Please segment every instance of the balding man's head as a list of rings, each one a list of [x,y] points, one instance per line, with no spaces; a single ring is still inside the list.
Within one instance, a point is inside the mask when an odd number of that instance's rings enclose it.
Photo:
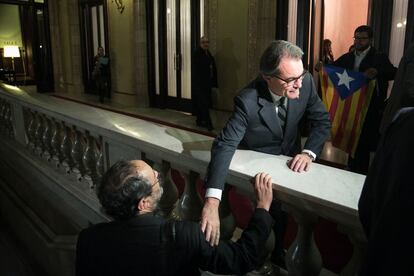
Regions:
[[[158,180],[158,172],[152,169],[148,164],[141,160],[135,160],[131,161],[118,161],[105,173],[100,184],[97,188],[97,195],[102,206],[107,214],[118,220],[128,219],[138,214],[154,211],[157,207],[162,194],[162,189]]]

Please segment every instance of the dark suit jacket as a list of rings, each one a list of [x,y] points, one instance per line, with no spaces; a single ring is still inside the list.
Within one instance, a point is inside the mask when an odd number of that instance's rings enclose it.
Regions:
[[[299,99],[288,100],[287,120],[284,134],[281,128],[271,95],[266,83],[260,76],[241,91],[235,99],[234,112],[222,131],[213,143],[206,181],[206,188],[212,188],[223,189],[225,179],[232,158],[237,147],[272,154],[294,155],[300,152],[300,135],[298,131],[299,121],[305,116],[311,124],[311,131],[304,147],[318,155],[321,151],[329,135],[331,125],[328,114],[318,95],[311,75],[308,72],[303,80]]]
[[[374,68],[378,71],[377,80],[377,85],[371,98],[371,102],[365,119],[364,126],[367,135],[366,139],[371,141],[372,146],[370,150],[375,150],[379,134],[379,127],[382,116],[384,110],[388,87],[388,81],[393,80],[397,69],[390,63],[388,56],[383,53],[379,52],[373,47],[371,47],[364,59],[361,62],[359,69],[360,72],[364,72],[369,68]],[[354,53],[352,52],[343,55],[334,62],[333,65],[351,70],[353,70],[355,57]]]
[[[247,229],[243,232],[242,236],[236,243],[229,241],[221,241],[217,247],[212,247],[207,243],[198,223],[186,221],[169,221],[151,214],[137,216],[129,220],[98,224],[82,231],[78,237],[76,271],[78,276],[89,275],[199,275],[198,267],[204,270],[208,270],[214,273],[227,274],[243,274],[254,269],[261,264],[258,257],[263,249],[270,232],[273,220],[267,211],[263,209],[256,209]]]
[[[412,248],[414,248],[414,223],[413,218],[414,202],[413,164],[412,159],[414,155],[413,137],[414,121],[414,108],[406,113],[402,114],[390,125],[381,139],[378,149],[364,184],[359,203],[359,216],[368,240],[366,256],[361,268],[359,275],[402,275],[414,275],[413,257]]]

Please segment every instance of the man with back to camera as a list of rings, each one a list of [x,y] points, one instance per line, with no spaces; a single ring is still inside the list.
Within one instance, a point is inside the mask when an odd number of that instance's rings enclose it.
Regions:
[[[158,173],[143,161],[139,160],[121,161],[114,164],[104,175],[101,183],[97,188],[97,194],[100,202],[105,212],[116,220],[111,222],[98,224],[83,230],[79,235],[77,246],[76,275],[199,275],[199,269],[222,274],[243,274],[253,270],[261,264],[260,252],[264,250],[265,243],[270,233],[273,220],[268,212],[273,197],[272,181],[269,175],[262,173],[257,174],[255,178],[255,189],[257,200],[257,206],[248,227],[237,242],[223,241],[216,247],[210,246],[200,228],[198,223],[187,221],[180,221],[168,220],[156,215],[163,189]]]
[[[219,242],[219,231],[220,225],[218,209],[224,184],[232,158],[237,148],[246,149],[277,155],[283,154],[294,157],[288,164],[289,168],[295,172],[307,171],[310,167],[312,162],[321,151],[329,135],[331,125],[326,109],[319,98],[311,75],[304,68],[301,60],[303,52],[299,47],[287,41],[279,40],[270,43],[262,55],[260,62],[260,75],[237,95],[234,100],[234,112],[224,128],[215,140],[211,150],[211,158],[206,179],[206,198],[202,214],[201,227],[208,241],[213,245]],[[283,240],[287,222],[287,215],[281,211],[280,207],[271,209],[275,211],[273,216],[277,222],[274,229],[276,238],[276,242],[272,257],[273,262],[283,264],[284,255]],[[302,151],[301,148],[298,127],[299,122],[305,116],[311,124],[310,133]]]
[[[363,72],[366,77],[370,79],[376,79],[377,83],[372,95],[370,103],[361,132],[354,158],[349,157],[348,162],[349,169],[354,172],[363,174],[367,174],[369,165],[370,156],[370,152],[375,152],[379,137],[379,128],[385,104],[388,87],[388,81],[393,80],[395,75],[396,69],[391,63],[387,55],[378,51],[372,46],[373,34],[372,27],[363,25],[356,28],[354,34],[354,49],[338,58],[332,65],[355,71]]]

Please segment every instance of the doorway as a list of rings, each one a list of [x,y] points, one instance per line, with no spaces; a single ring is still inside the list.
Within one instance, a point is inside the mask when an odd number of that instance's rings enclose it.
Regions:
[[[22,85],[36,84],[38,92],[52,92],[54,88],[52,53],[50,40],[48,6],[46,0],[14,1],[13,0],[7,1],[0,0],[0,19],[0,26],[2,26],[0,33],[0,51],[2,54],[0,67],[8,68],[8,58],[3,56],[4,46],[13,46],[17,48],[16,55],[12,59],[12,67],[15,74],[15,84]]]
[[[86,93],[97,94],[96,86],[92,76],[92,72],[94,67],[94,58],[98,53],[98,47],[103,47],[107,56],[109,57],[109,47],[106,5],[106,1],[100,0],[80,0],[81,20],[81,49],[82,59],[83,81]],[[109,79],[110,81],[110,71],[109,73]]]
[[[152,106],[156,107],[173,109],[187,112],[191,112],[191,55],[200,34],[199,22],[200,14],[200,6],[199,1],[187,0],[156,0],[152,1],[147,1],[148,19],[149,46],[148,51],[150,55],[149,66],[150,75],[149,84],[150,102]]]

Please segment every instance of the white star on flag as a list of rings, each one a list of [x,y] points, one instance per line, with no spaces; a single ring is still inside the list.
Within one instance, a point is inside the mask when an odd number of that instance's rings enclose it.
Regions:
[[[341,74],[336,72],[336,75],[339,77],[338,86],[341,85],[345,85],[349,91],[350,87],[349,83],[355,79],[353,78],[352,78],[348,75],[346,70],[343,70],[345,71]]]

